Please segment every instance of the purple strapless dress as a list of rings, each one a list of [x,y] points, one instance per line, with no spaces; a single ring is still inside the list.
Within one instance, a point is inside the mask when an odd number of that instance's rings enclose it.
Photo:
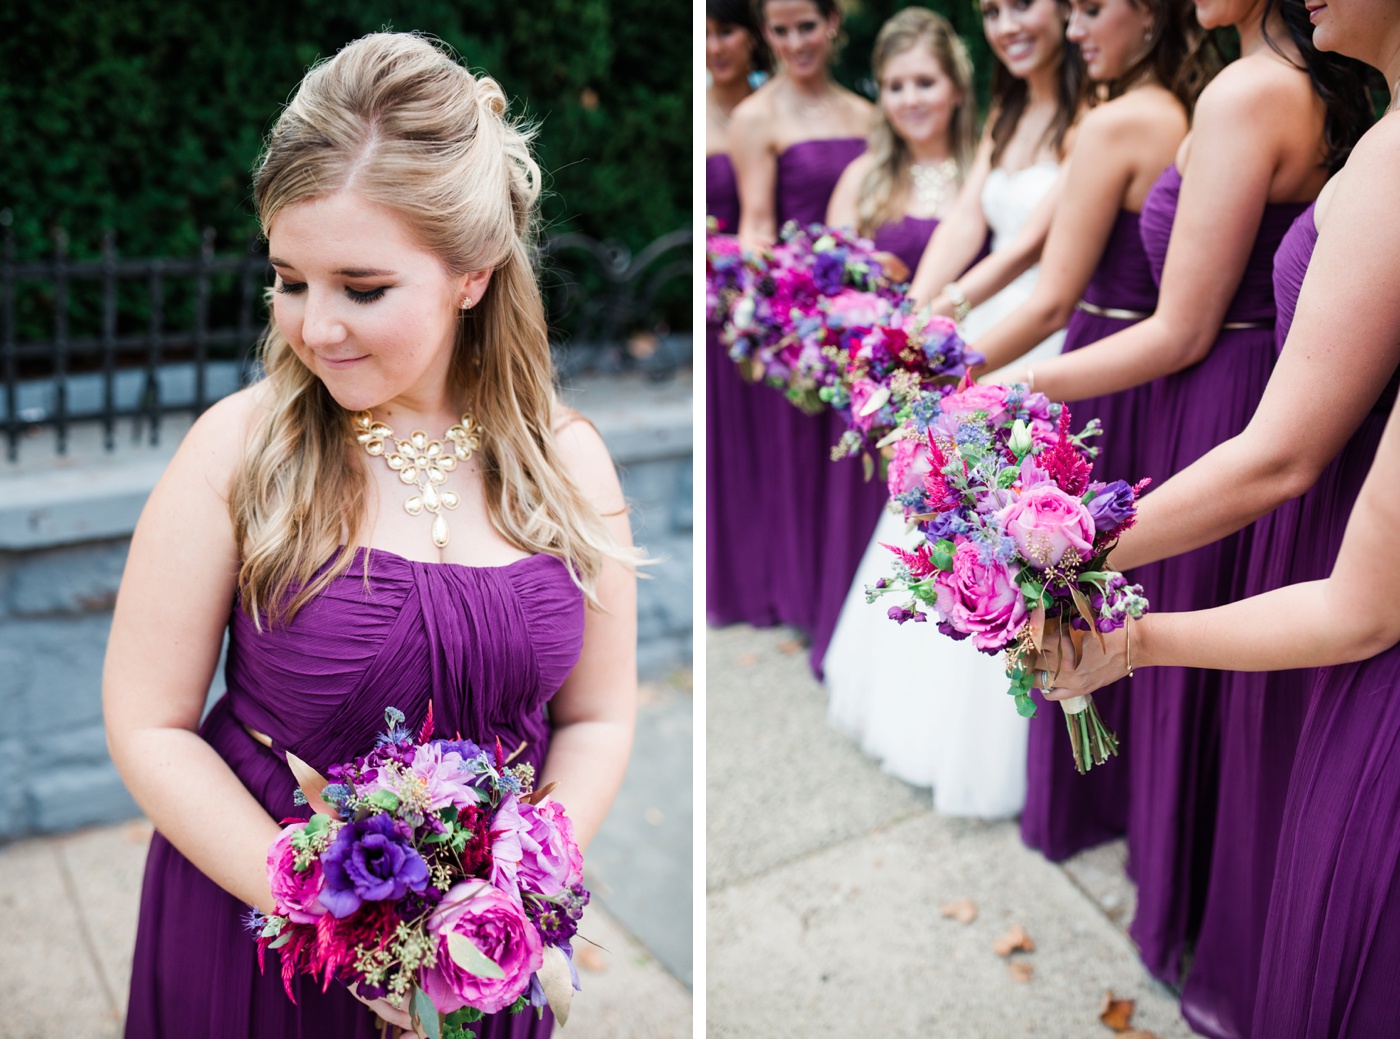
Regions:
[[[937,218],[922,218],[905,215],[901,220],[883,225],[875,233],[873,240],[877,249],[897,256],[907,267],[911,278],[916,270],[925,248],[939,222]]]
[[[706,554],[706,615],[711,624],[747,623],[765,627],[778,621],[772,598],[772,544],[754,515],[751,495],[763,480],[754,415],[770,402],[764,397],[772,392],[745,382],[720,340],[718,325],[706,324],[706,513],[709,550]],[[713,154],[706,159],[706,214],[717,218],[725,232],[737,231],[740,208],[734,169],[728,155]]]
[[[416,732],[432,704],[437,736],[461,734],[484,744],[498,737],[507,748],[526,743],[522,758],[540,768],[549,744],[548,701],[571,671],[582,647],[584,600],[559,559],[538,555],[495,569],[415,562],[384,551],[369,551],[370,583],[366,586],[360,556],[289,624],[259,632],[237,606],[230,619],[226,672],[228,690],[201,725],[200,733],[274,818],[308,817],[309,808],[293,806],[294,777],[281,755],[253,740],[243,725],[262,732],[321,771],[367,751],[384,724],[384,709],[397,706]],[[195,1036],[223,1039],[374,1039],[373,1014],[337,983],[326,992],[306,977],[295,981],[296,1005],[284,993],[276,952],[269,954],[266,973],[259,972],[255,942],[242,925],[246,905],[214,884],[157,832],[146,865],[125,1035],[130,1039],[184,1039]],[[543,1039],[552,1032],[552,1016],[539,1020],[531,1013],[491,1015],[476,1026],[481,1039]],[[211,825],[217,825],[217,805],[211,805]]]
[[[1183,955],[1199,929],[1209,869],[1219,783],[1219,701],[1229,673],[1180,668],[1154,668],[1133,679],[1132,743],[1124,749],[1131,777],[1128,841],[1130,872],[1138,886],[1137,910],[1130,931],[1149,970],[1164,981],[1180,983]],[[1243,430],[1259,402],[1275,362],[1272,260],[1285,233],[1307,204],[1267,205],[1243,277],[1223,322],[1250,326],[1222,329],[1204,361],[1152,384],[1147,400],[1148,423],[1143,432],[1142,473],[1158,484]],[[1212,544],[1137,571],[1154,611],[1179,612],[1210,608],[1240,598],[1252,539],[1252,527]],[[1156,278],[1161,278],[1182,180],[1174,165],[1163,174],[1146,199],[1141,217],[1142,239]]]
[[[1197,1032],[1220,1039],[1245,1039],[1251,1034],[1266,922],[1272,897],[1291,897],[1287,891],[1274,892],[1273,879],[1285,804],[1280,792],[1288,789],[1311,696],[1322,672],[1309,670],[1230,674],[1221,699],[1221,786],[1209,885],[1193,969],[1183,990],[1182,1013]],[[1322,579],[1330,573],[1355,501],[1369,471],[1395,397],[1395,377],[1341,451],[1310,490],[1255,523],[1243,594],[1252,596],[1287,585]],[[1298,218],[1275,255],[1274,280],[1278,309],[1276,348],[1284,347],[1317,233],[1311,208]],[[1301,1029],[1270,1034],[1303,1034]]]
[[[1081,776],[1076,771],[1060,708],[1034,693],[1038,708],[1029,730],[1027,799],[1021,818],[1022,840],[1052,861],[1061,861],[1086,848],[1122,836],[1127,826],[1130,768],[1125,761],[1112,761]],[[1134,212],[1120,211],[1105,249],[1083,297],[1086,303],[1103,309],[1136,312],[1144,317],[1156,310],[1157,286],[1140,234],[1140,216]],[[1081,429],[1090,419],[1099,418],[1106,433],[1096,441],[1095,479],[1137,481],[1145,473],[1142,458],[1150,385],[1071,404],[1073,426]],[[1142,318],[1111,317],[1077,309],[1067,323],[1063,352],[1067,353],[1106,338]],[[1128,733],[1131,694],[1120,682],[1094,693],[1095,702],[1105,721],[1123,740],[1126,754],[1131,754],[1133,741]]]

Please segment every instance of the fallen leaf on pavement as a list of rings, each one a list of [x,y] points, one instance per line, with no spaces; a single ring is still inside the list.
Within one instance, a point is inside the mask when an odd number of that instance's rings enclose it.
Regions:
[[[965,925],[976,919],[978,912],[976,905],[970,898],[964,898],[944,904],[940,909],[941,916],[953,919]]]
[[[779,651],[785,654],[796,654],[802,651],[805,647],[802,640],[794,638],[782,641],[776,647]]]
[[[1022,960],[1013,960],[1008,965],[1009,971],[1011,978],[1014,982],[1024,983],[1030,981],[1034,971],[1034,965],[1028,961]]]
[[[574,958],[580,967],[592,972],[601,972],[607,970],[607,963],[596,948],[586,945],[574,949]]]
[[[738,656],[735,661],[738,665],[746,667],[754,667],[758,662],[758,654],[753,652],[748,652]]]
[[[1126,1032],[1132,1028],[1131,1021],[1135,1008],[1135,1001],[1128,999],[1115,999],[1111,989],[1105,995],[1099,1016],[1101,1022],[1116,1032]]]
[[[1000,957],[1006,957],[1017,951],[1033,952],[1035,948],[1034,942],[1020,925],[1013,925],[1005,934],[994,943],[994,950]]]

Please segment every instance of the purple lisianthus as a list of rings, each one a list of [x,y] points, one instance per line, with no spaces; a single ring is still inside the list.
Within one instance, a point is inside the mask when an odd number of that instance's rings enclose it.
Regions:
[[[1131,486],[1124,481],[1118,480],[1098,488],[1096,496],[1086,505],[1098,533],[1110,533],[1116,530],[1135,514],[1135,495]]]
[[[845,270],[844,257],[828,252],[816,254],[812,275],[817,288],[823,295],[835,295],[841,288],[844,280]]]
[[[342,919],[357,911],[364,901],[397,901],[410,891],[421,894],[428,887],[429,875],[427,865],[412,845],[406,828],[400,828],[389,815],[375,814],[344,826],[322,857],[324,884],[318,899],[332,916]]]

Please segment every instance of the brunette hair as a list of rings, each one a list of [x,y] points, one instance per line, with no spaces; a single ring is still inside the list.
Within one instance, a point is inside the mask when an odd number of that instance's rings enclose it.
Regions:
[[[706,0],[706,17],[717,22],[735,26],[745,31],[752,40],[751,61],[751,71],[772,72],[772,56],[763,33],[761,22],[755,12],[754,5],[748,0]]]
[[[910,7],[899,12],[883,24],[876,38],[871,59],[873,73],[878,83],[890,59],[919,45],[927,46],[962,98],[952,114],[948,129],[950,150],[958,166],[959,185],[975,151],[976,119],[972,62],[965,46],[946,18],[924,8]],[[860,185],[856,227],[858,234],[869,235],[882,225],[899,218],[911,184],[909,149],[880,108],[868,141],[867,152],[874,161]]]
[[[990,134],[993,144],[991,163],[996,166],[1012,137],[1029,101],[1029,88],[1025,81],[1013,75],[993,52],[993,68],[991,85],[992,115]],[[1066,135],[1075,122],[1080,108],[1085,75],[1083,63],[1078,56],[1078,47],[1065,37],[1062,44],[1057,89],[1057,107],[1055,116],[1046,132],[1046,137],[1058,153],[1062,153]],[[1043,0],[1063,7],[1066,0]]]
[[[1151,78],[1172,93],[1190,114],[1200,93],[1221,66],[1222,60],[1213,36],[1199,27],[1191,0],[1127,0],[1135,9],[1148,11],[1154,16],[1150,31],[1151,46],[1148,51],[1115,80],[1108,84],[1106,92],[1095,90],[1093,84],[1086,84],[1088,102],[1092,104],[1117,97],[1146,78]]]
[[[440,43],[412,34],[379,33],[363,37],[309,71],[273,128],[254,178],[254,201],[265,234],[284,208],[347,189],[392,211],[452,275],[489,269],[494,273],[483,297],[470,312],[458,312],[451,381],[485,431],[478,456],[490,521],[506,540],[524,551],[559,556],[591,602],[605,556],[635,562],[635,556],[619,546],[560,460],[553,433],[564,413],[557,399],[543,303],[531,262],[541,175],[529,146],[532,131],[507,117],[507,97],[492,78],[470,74]],[[351,447],[351,417],[297,356],[273,320],[260,343],[267,393],[228,504],[242,558],[238,580],[243,606],[252,618],[287,619],[349,566],[367,498],[367,476]]]
[[[1359,61],[1329,52],[1319,51],[1313,43],[1311,22],[1303,0],[1267,0],[1264,15],[1264,38],[1273,50],[1283,56],[1282,50],[1267,30],[1270,15],[1277,8],[1293,41],[1302,55],[1303,67],[1326,107],[1324,138],[1327,151],[1322,165],[1333,174],[1344,165],[1353,147],[1375,120],[1375,110],[1371,95],[1371,86],[1376,74],[1370,67]]]

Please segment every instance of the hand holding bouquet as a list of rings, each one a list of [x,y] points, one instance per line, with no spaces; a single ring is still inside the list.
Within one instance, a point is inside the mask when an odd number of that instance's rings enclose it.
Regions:
[[[1095,422],[1079,434],[1070,433],[1070,410],[1022,386],[981,386],[966,380],[956,393],[927,395],[912,403],[889,469],[890,493],[924,536],[912,552],[886,545],[899,557],[894,574],[866,590],[869,601],[892,592],[906,592],[909,600],[888,610],[895,622],[926,621],[925,606],[937,612],[940,632],[957,640],[971,638],[977,649],[992,654],[1006,650],[1011,692],[1021,715],[1035,715],[1030,689],[1052,683],[1051,677],[1028,667],[1031,651],[1059,642],[1053,635],[1065,629],[1077,653],[1086,631],[1100,638],[1148,608],[1140,586],[1131,586],[1105,562],[1119,535],[1133,524],[1140,484],[1093,482],[1088,438],[1098,434]],[[1087,696],[1062,701],[1080,773],[1117,753],[1117,741]]]
[[[416,1026],[435,1039],[467,1039],[475,1034],[466,1026],[489,1013],[549,1005],[562,1024],[577,982],[569,945],[589,895],[582,885],[582,859],[564,808],[548,798],[549,788],[533,792],[533,766],[507,766],[498,743],[493,754],[468,740],[430,740],[431,712],[417,740],[404,728],[402,712],[386,711],[387,730],[368,755],[330,769],[331,784],[289,753],[288,760],[315,812],[308,821],[290,820],[268,852],[267,868],[276,910],[272,916],[252,915],[249,926],[257,933],[260,965],[268,948],[280,950],[283,982],[292,997],[291,978],[300,973],[320,979],[324,990],[334,979],[357,987],[362,996],[402,1001]]]

